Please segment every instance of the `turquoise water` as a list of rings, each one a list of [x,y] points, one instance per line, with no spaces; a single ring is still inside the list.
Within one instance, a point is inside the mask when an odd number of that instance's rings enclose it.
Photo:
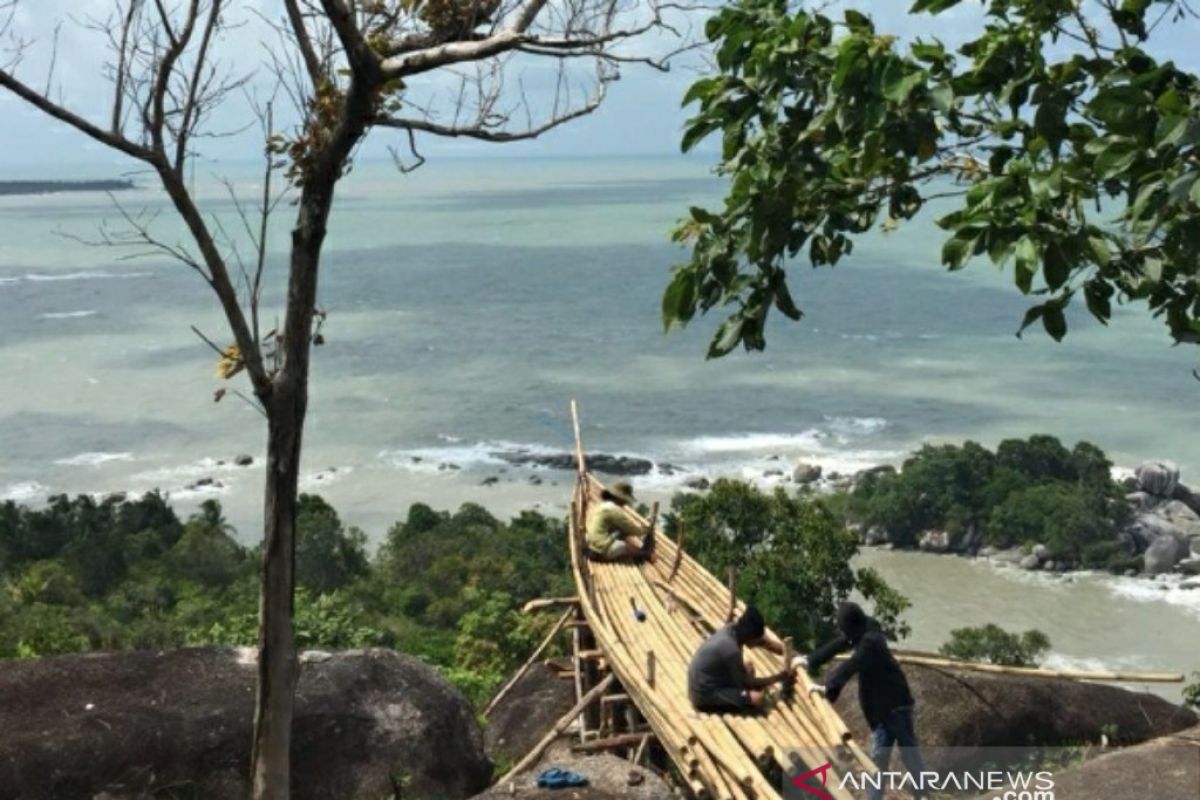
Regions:
[[[702,359],[713,319],[664,336],[657,307],[670,267],[684,256],[666,234],[687,206],[719,200],[721,185],[703,162],[674,159],[440,161],[406,177],[381,164],[362,164],[343,185],[332,223],[321,287],[328,345],[317,352],[306,453],[309,485],[320,485],[374,536],[416,489],[455,499],[473,490],[499,444],[555,449],[568,448],[567,398],[581,399],[587,443],[594,449],[642,454],[693,470],[760,476],[771,456],[806,457],[843,471],[896,458],[923,441],[974,438],[987,443],[1037,432],[1095,441],[1126,466],[1148,457],[1174,458],[1188,475],[1200,468],[1200,443],[1187,434],[1197,385],[1191,348],[1172,348],[1161,326],[1137,312],[1120,313],[1109,330],[1079,316],[1067,341],[1059,345],[1041,335],[1013,336],[1026,302],[987,264],[949,275],[936,264],[936,231],[927,220],[861,241],[852,259],[836,270],[793,267],[794,292],[807,314],[799,324],[775,320],[767,353]],[[0,494],[31,499],[47,492],[163,488],[182,500],[218,493],[242,526],[253,524],[258,487],[254,472],[219,468],[215,461],[261,450],[262,430],[254,412],[233,399],[214,405],[213,356],[188,330],[191,323],[224,341],[213,300],[195,273],[155,256],[122,261],[124,253],[78,243],[116,216],[106,196],[78,194],[0,199]],[[269,319],[276,315],[288,208],[284,207],[274,232]],[[229,222],[229,203],[220,184],[200,174],[195,186],[211,212]],[[161,197],[144,178],[145,189],[118,197],[130,211],[161,207]],[[260,178],[246,168],[231,170],[237,189],[252,196]],[[188,492],[187,483],[211,474],[224,486]],[[157,228],[168,241],[181,236],[166,213]],[[453,461],[465,474],[437,473],[436,464]],[[647,482],[665,490],[678,478],[654,476]]]
[[[1197,392],[1192,349],[1171,347],[1162,327],[1135,311],[1120,312],[1109,330],[1079,317],[1062,345],[1039,335],[1013,336],[1026,304],[1002,274],[983,264],[949,275],[938,266],[936,231],[927,220],[861,242],[850,260],[834,270],[793,267],[794,293],[807,314],[799,324],[775,321],[767,353],[703,359],[713,319],[664,336],[657,306],[671,266],[686,255],[669,242],[668,230],[689,205],[717,201],[722,187],[702,163],[675,158],[571,161],[442,161],[403,177],[384,165],[361,164],[342,186],[320,285],[327,344],[316,352],[303,469],[305,490],[321,492],[374,540],[417,499],[446,507],[471,499],[505,513],[533,505],[562,509],[568,475],[505,467],[492,453],[517,448],[548,452],[570,448],[567,399],[579,397],[589,449],[645,455],[683,469],[637,480],[644,495],[663,496],[693,473],[740,475],[771,483],[763,472],[802,457],[840,472],[895,459],[924,441],[997,440],[1039,432],[1095,441],[1127,467],[1147,457],[1174,459],[1200,484],[1200,442],[1190,433]],[[213,300],[195,273],[157,257],[132,259],[61,236],[91,237],[114,210],[103,195],[0,198],[0,496],[35,502],[51,492],[167,491],[185,509],[206,497],[219,497],[244,540],[254,540],[261,499],[261,465],[238,469],[229,459],[263,451],[262,418],[232,396],[215,405],[214,355],[188,330],[194,324],[219,341],[227,340]],[[936,647],[953,627],[987,622],[1044,628],[1055,643],[1055,664],[1191,669],[1200,628],[1200,591],[1136,580],[1080,577],[1075,585],[955,559],[875,552],[864,555],[913,599],[914,645]],[[277,314],[287,207],[273,230],[268,321]],[[214,179],[198,174],[196,188],[210,211],[229,222],[229,202]],[[130,212],[161,207],[162,198],[148,187],[119,197]],[[253,195],[259,178],[249,168],[231,172],[237,189]],[[168,213],[158,223],[161,238],[179,236]]]

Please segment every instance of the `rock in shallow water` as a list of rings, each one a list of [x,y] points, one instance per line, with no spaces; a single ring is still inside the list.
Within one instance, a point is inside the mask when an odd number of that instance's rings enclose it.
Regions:
[[[792,477],[793,481],[799,484],[807,484],[815,482],[821,478],[823,468],[819,465],[800,462],[793,469]]]
[[[1170,535],[1165,535],[1157,538],[1150,544],[1143,556],[1144,572],[1150,575],[1157,575],[1171,571],[1187,554],[1187,549],[1182,540]]]

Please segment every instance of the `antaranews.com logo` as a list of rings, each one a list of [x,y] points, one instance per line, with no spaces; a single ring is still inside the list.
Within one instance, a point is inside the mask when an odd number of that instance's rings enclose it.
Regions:
[[[911,796],[927,796],[932,794],[977,792],[993,794],[991,800],[1055,800],[1053,774],[1048,770],[1019,770],[1009,769],[930,771],[915,773],[900,771],[879,771],[847,770],[838,775],[829,761],[791,778],[791,785],[805,795],[823,800],[835,800],[828,787],[834,785],[842,790],[841,795],[861,796],[871,792],[906,793]]]

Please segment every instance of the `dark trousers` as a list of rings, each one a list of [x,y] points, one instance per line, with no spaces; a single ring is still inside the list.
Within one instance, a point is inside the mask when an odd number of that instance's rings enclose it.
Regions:
[[[920,775],[925,769],[914,728],[913,706],[906,706],[893,709],[882,722],[875,726],[872,732],[871,752],[872,758],[881,771],[887,772],[894,744],[899,746],[902,760],[909,773],[913,774],[916,780],[920,782]],[[883,792],[872,787],[868,791],[869,800],[881,800]],[[917,792],[916,796],[921,797],[923,793]]]

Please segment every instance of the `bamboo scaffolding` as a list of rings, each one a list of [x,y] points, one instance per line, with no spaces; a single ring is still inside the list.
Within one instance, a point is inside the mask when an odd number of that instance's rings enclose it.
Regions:
[[[574,613],[574,608],[565,611],[536,649],[500,690],[495,694],[480,714],[485,720],[495,707],[524,675],[545,649],[552,643],[554,639]]]
[[[614,676],[610,675],[602,680],[583,697],[576,704],[572,709],[562,716],[539,742],[497,782],[504,783],[534,763],[554,740],[579,717],[586,707],[596,700],[607,690],[614,680]]]
[[[1185,676],[1179,673],[1157,672],[1125,672],[1103,671],[1057,670],[1039,667],[1015,667],[934,656],[922,655],[900,651],[893,654],[900,663],[986,673],[1054,679],[1128,683],[1177,683],[1185,681]],[[844,660],[849,656],[841,654],[834,659]]]

